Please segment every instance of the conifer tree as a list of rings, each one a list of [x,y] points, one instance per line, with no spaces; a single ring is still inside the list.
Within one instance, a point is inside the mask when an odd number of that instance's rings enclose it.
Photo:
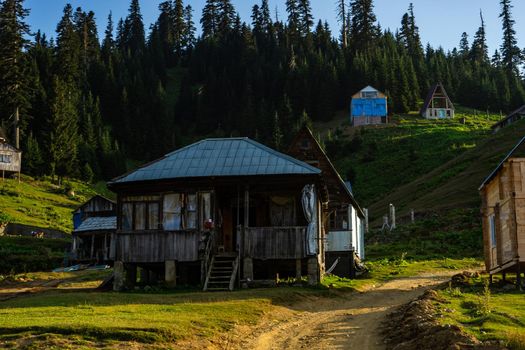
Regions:
[[[465,32],[463,32],[461,38],[459,46],[459,53],[460,53],[462,57],[466,57],[469,55],[470,51],[470,46],[468,38],[468,34]]]
[[[193,47],[195,42],[195,32],[196,30],[193,19],[193,11],[191,6],[187,5],[184,10],[184,32],[182,38],[182,47],[187,50]]]
[[[29,35],[29,27],[23,20],[29,15],[29,11],[23,7],[23,0],[4,0],[0,5],[0,128],[3,120],[4,124],[8,118],[17,113],[24,114],[29,97],[28,92],[27,79],[24,69],[24,55],[23,51],[28,42],[25,36]]]
[[[338,0],[336,6],[337,4],[337,18],[341,26],[340,33],[340,40],[343,48],[346,48],[348,44],[348,38],[349,32],[347,16],[347,11],[346,0]]]
[[[79,69],[80,45],[79,38],[75,30],[73,22],[73,14],[71,5],[67,4],[63,11],[63,16],[58,25],[56,31],[57,35],[56,40],[56,64],[55,71],[61,80],[71,85],[78,84],[80,74]]]
[[[481,24],[479,28],[474,37],[470,56],[473,61],[480,63],[484,63],[488,61],[488,48],[487,44],[486,35],[485,22],[483,17],[483,13],[480,11]]]
[[[373,0],[351,0],[350,4],[351,16],[351,43],[355,51],[365,50],[371,47],[371,43],[375,41],[378,32],[376,22],[376,17],[373,11]]]
[[[130,51],[132,55],[143,52],[145,45],[145,33],[142,15],[140,9],[139,0],[131,0],[130,7],[128,11],[128,15],[124,22],[124,30],[125,48]]]
[[[504,65],[509,72],[516,73],[518,72],[518,68],[521,60],[521,52],[517,45],[516,32],[514,28],[515,21],[512,17],[511,11],[513,7],[510,0],[500,0],[501,10],[500,18],[502,19],[503,37],[503,41],[501,48],[502,61]]]
[[[218,31],[219,21],[219,11],[218,4],[217,0],[206,0],[205,6],[204,6],[200,22],[202,27],[202,34],[204,38],[210,38],[215,36]]]
[[[297,8],[300,22],[299,27],[299,31],[303,37],[309,34],[312,26],[313,26],[313,18],[311,10],[310,0],[298,0],[297,4]]]
[[[53,81],[53,90],[51,100],[51,112],[47,123],[46,144],[46,148],[48,155],[48,163],[50,167],[50,175],[54,177],[56,175],[61,177],[72,174],[76,164],[78,137],[78,119],[76,107],[70,95],[72,90],[67,81],[55,77]]]

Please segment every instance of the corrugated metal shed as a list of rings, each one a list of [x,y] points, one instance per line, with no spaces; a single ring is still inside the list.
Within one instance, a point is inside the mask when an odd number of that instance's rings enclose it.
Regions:
[[[276,151],[259,143],[247,138],[223,138],[221,139],[206,139],[173,152],[128,174],[122,176],[113,180],[112,183],[122,183],[139,181],[218,176],[242,176],[295,174],[299,175],[320,174],[320,170],[308,164]]]
[[[116,216],[112,216],[108,217],[91,217],[84,220],[78,228],[73,231],[75,233],[85,232],[92,231],[116,230],[117,226],[117,220]]]

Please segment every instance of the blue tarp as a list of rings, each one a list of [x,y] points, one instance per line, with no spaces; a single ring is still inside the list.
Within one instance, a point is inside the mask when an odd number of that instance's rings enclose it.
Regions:
[[[356,117],[387,116],[387,103],[386,98],[377,98],[367,99],[353,98],[351,105],[351,116]]]

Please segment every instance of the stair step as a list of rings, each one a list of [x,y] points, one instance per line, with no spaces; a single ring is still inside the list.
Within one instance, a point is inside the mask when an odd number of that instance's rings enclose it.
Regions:
[[[218,281],[222,280],[226,280],[229,281],[231,277],[232,276],[214,276],[210,277],[210,280],[214,280],[215,281],[220,280]]]

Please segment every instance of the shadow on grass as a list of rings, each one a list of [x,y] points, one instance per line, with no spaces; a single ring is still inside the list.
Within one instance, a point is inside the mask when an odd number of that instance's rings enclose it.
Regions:
[[[0,339],[5,341],[14,340],[31,335],[51,334],[55,334],[67,336],[80,335],[86,339],[95,340],[103,340],[134,341],[151,344],[157,342],[171,342],[176,340],[175,335],[167,329],[151,328],[105,328],[92,326],[92,327],[83,326],[75,327],[68,326],[54,327],[55,326],[45,327],[31,326],[29,327],[10,327],[0,328]]]

